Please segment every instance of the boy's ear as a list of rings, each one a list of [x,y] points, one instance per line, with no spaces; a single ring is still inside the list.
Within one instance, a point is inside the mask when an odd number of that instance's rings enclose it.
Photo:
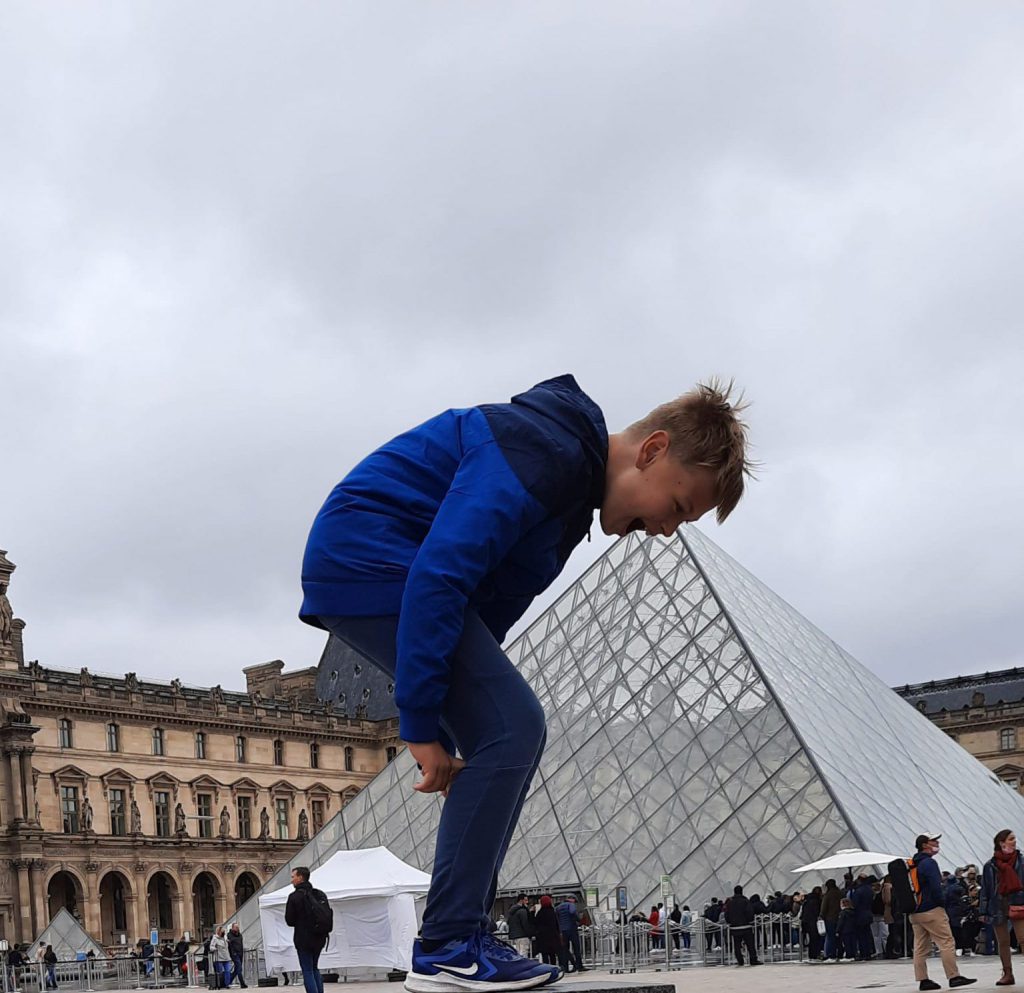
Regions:
[[[638,451],[636,463],[637,468],[643,470],[652,464],[667,451],[669,444],[669,435],[663,430],[657,430],[646,437],[640,444]]]

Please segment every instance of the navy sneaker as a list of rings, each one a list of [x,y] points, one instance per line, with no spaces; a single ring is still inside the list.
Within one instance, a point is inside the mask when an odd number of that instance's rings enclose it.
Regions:
[[[512,947],[490,936],[477,933],[467,939],[452,941],[430,953],[423,952],[421,938],[414,942],[411,968],[405,982],[405,988],[413,993],[459,993],[466,990],[494,991],[531,989],[556,981],[561,974],[559,969],[519,955]]]

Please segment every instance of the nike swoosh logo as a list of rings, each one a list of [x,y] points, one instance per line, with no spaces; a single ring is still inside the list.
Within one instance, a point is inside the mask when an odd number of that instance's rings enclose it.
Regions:
[[[479,970],[479,964],[475,963],[470,967],[459,967],[448,965],[435,964],[436,968],[465,976],[471,976],[476,975]]]

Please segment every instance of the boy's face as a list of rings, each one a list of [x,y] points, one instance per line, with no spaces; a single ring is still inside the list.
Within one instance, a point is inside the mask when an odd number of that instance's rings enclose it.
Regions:
[[[638,443],[632,443],[630,459],[615,467],[609,462],[605,493],[600,512],[600,524],[604,534],[621,536],[635,530],[643,530],[649,535],[670,535],[684,522],[694,522],[716,506],[715,477],[709,468],[684,466],[670,451],[668,435],[663,431],[656,431]]]

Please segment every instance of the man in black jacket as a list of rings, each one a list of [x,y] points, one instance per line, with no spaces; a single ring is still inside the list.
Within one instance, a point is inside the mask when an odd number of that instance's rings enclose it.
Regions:
[[[228,986],[232,984],[236,977],[239,981],[240,988],[248,988],[244,978],[243,965],[244,944],[240,931],[239,924],[236,922],[231,925],[227,935],[228,948],[233,970]]]
[[[293,940],[303,977],[306,993],[324,993],[323,982],[318,966],[320,955],[326,942],[315,930],[312,904],[313,898],[313,888],[309,880],[310,872],[306,866],[292,868],[291,879],[294,889],[288,898],[285,914],[286,924],[294,928]]]
[[[525,957],[531,957],[531,940],[536,933],[532,915],[528,906],[529,900],[525,894],[520,893],[515,903],[508,913],[507,918],[509,942],[514,945],[518,953]]]
[[[737,885],[734,889],[734,896],[729,900],[726,910],[726,923],[729,925],[738,966],[743,966],[743,945],[747,946],[751,966],[761,964],[757,956],[753,932],[754,914],[749,901],[743,894],[742,886]]]

